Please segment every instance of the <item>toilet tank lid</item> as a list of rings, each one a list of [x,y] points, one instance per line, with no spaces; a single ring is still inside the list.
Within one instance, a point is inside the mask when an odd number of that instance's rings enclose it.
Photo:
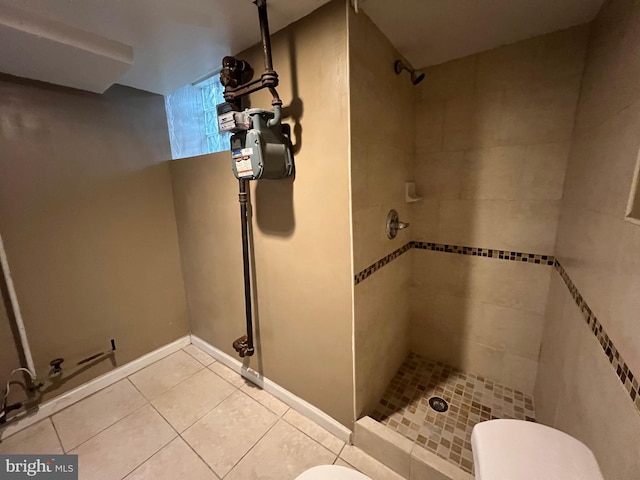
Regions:
[[[589,448],[576,439],[558,430],[536,423],[519,420],[500,419],[477,423],[472,432],[472,445],[476,480],[500,480],[510,478],[522,480],[604,480],[595,457]]]

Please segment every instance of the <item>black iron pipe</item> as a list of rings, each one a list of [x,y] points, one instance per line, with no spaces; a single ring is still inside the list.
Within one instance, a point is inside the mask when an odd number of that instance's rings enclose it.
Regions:
[[[241,214],[242,244],[244,276],[245,309],[246,319],[247,339],[241,347],[243,351],[239,351],[241,356],[252,356],[254,352],[252,312],[251,297],[250,267],[249,252],[248,225],[249,218],[248,217],[247,205],[248,201],[247,180],[243,179],[239,179],[239,199]]]
[[[273,71],[269,26],[267,8],[267,0],[255,0],[254,3],[258,6],[259,19],[264,56],[265,71]]]

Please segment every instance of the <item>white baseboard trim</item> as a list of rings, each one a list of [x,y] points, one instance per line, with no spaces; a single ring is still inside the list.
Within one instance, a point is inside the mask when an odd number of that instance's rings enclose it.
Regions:
[[[5,438],[42,420],[91,395],[123,379],[149,365],[191,344],[190,336],[186,335],[171,343],[161,347],[117,368],[83,384],[78,387],[48,401],[42,404],[38,408],[26,413],[22,416],[9,421],[4,427],[0,427],[0,439]]]
[[[321,410],[270,380],[258,372],[243,365],[241,361],[227,354],[194,335],[191,335],[191,343],[206,352],[214,358],[241,375],[248,380],[257,385],[303,415],[334,435],[341,440],[347,443],[351,442],[352,431]]]

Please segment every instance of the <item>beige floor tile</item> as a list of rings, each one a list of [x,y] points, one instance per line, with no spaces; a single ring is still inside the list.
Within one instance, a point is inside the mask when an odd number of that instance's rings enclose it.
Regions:
[[[63,450],[60,444],[53,426],[49,418],[47,418],[3,440],[0,444],[0,454],[6,455],[11,454],[22,454],[27,455],[34,454],[62,454]]]
[[[355,447],[347,444],[340,454],[340,456],[343,460],[364,474],[376,480],[401,480],[404,478],[384,465]]]
[[[236,388],[209,370],[204,368],[202,370],[153,400],[152,404],[160,413],[178,432],[182,432],[198,420],[234,392]]]
[[[220,478],[227,474],[232,468],[267,431],[277,421],[277,416],[241,391],[237,391],[183,433],[183,438],[209,465]]]
[[[167,444],[177,435],[168,423],[154,410],[152,406],[148,404],[113,425],[69,453],[79,455],[79,464],[80,480],[119,480],[132,471]]]
[[[131,381],[142,393],[148,399],[152,399],[157,397],[194,374],[203,368],[202,364],[183,351],[181,350],[164,358],[136,373],[128,377]]]
[[[128,380],[124,379],[110,386],[54,415],[52,419],[65,451],[71,450],[119,420],[125,417],[145,404],[146,400],[140,393]]]
[[[254,479],[271,480],[293,479],[307,469],[317,465],[332,464],[337,456],[327,450],[319,444],[284,421],[280,420],[233,469],[226,478],[230,480],[250,480]]]
[[[205,366],[207,366],[217,361],[211,356],[199,348],[192,344],[182,349],[186,352]]]
[[[124,479],[126,480],[218,480],[216,476],[211,470],[181,438],[176,438],[169,444],[144,463],[133,472]]]
[[[247,382],[241,375],[233,371],[233,370],[219,362],[215,362],[207,367],[212,371],[233,385],[239,388],[243,387]]]
[[[324,446],[324,447],[337,454],[340,453],[341,449],[344,447],[345,443],[309,419],[291,408],[283,417],[285,420]]]
[[[248,381],[242,388],[243,393],[244,392],[281,417],[290,407],[272,395],[256,385]]]

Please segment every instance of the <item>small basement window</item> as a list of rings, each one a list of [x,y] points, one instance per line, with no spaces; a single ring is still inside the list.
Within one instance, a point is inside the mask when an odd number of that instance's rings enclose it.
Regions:
[[[188,84],[175,92],[165,97],[165,104],[172,154],[173,159],[189,157],[229,150],[230,133],[218,133],[216,104],[224,102],[223,94],[224,88],[220,83],[218,74],[194,85]]]
[[[627,208],[625,220],[640,225],[640,153],[639,153],[636,161],[636,165],[632,185]]]

